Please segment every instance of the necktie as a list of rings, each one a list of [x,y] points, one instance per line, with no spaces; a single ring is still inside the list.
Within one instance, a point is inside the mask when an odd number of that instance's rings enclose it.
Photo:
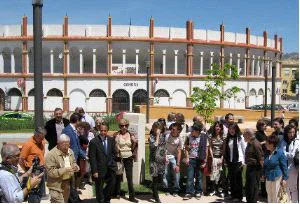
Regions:
[[[107,154],[107,149],[106,138],[104,138],[103,141],[103,145],[105,153]]]

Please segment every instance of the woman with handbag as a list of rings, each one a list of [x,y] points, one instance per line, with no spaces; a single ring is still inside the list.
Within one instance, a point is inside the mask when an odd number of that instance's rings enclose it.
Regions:
[[[129,125],[129,121],[125,119],[121,119],[119,123],[119,126],[120,130],[114,134],[115,139],[116,143],[116,150],[117,156],[116,160],[117,162],[118,170],[116,178],[116,186],[115,193],[117,198],[120,198],[120,193],[121,183],[123,176],[123,171],[122,171],[125,167],[125,170],[127,181],[129,192],[129,200],[132,202],[137,202],[139,201],[135,199],[135,194],[133,186],[133,166],[134,158],[136,155],[137,141],[134,136],[128,130]],[[121,163],[121,168],[120,166]]]
[[[268,153],[265,157],[263,170],[263,174],[266,179],[266,188],[268,196],[268,202],[271,203],[278,203],[279,201],[279,197],[278,197],[281,186],[284,187],[286,186],[286,182],[288,178],[287,161],[287,159],[282,149],[278,146],[280,141],[276,134],[273,133],[272,135],[268,137],[266,143],[266,147],[268,151]]]
[[[299,141],[296,137],[296,127],[292,125],[287,125],[284,130],[284,138],[282,143],[281,143],[283,151],[288,160],[288,172],[289,178],[287,181],[287,191],[289,195],[291,200],[293,203],[297,203],[298,201],[297,179],[294,179],[298,177],[298,170],[295,165],[294,160],[295,154],[296,156],[297,151],[299,151]]]
[[[162,182],[164,173],[165,172],[166,158],[165,138],[163,134],[165,130],[164,125],[158,122],[154,122],[151,130],[152,134],[150,136],[149,141],[150,153],[149,157],[150,167],[150,175],[151,175],[153,179],[152,183],[153,199],[154,197],[156,203],[161,203],[158,192],[158,182]]]
[[[243,137],[241,137],[241,132],[239,127],[237,123],[233,123],[228,126],[228,132],[227,137],[224,144],[225,148],[224,154],[225,166],[226,164],[228,168],[228,172],[230,183],[231,192],[231,196],[227,199],[232,200],[232,202],[241,202],[243,198],[243,191],[242,174],[245,158],[245,154],[246,144]]]
[[[221,175],[223,160],[223,124],[222,124],[218,121],[213,124],[213,125],[211,129],[211,133],[209,139],[209,147],[210,155],[212,155],[212,171],[210,176],[210,180],[213,181],[214,189],[214,191],[209,195],[211,196],[216,195],[220,195],[219,188],[219,183]]]

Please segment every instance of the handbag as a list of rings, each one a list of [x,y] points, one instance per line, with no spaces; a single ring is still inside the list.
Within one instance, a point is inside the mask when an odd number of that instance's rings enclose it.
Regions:
[[[299,152],[297,149],[297,152],[296,152],[294,157],[293,160],[295,167],[298,168],[299,166]]]
[[[289,201],[289,197],[288,193],[287,193],[285,188],[282,186],[281,185],[278,193],[278,202],[281,203],[288,203]]]
[[[117,168],[116,175],[123,175],[124,164],[122,160],[121,161],[117,161],[116,164],[117,164]]]

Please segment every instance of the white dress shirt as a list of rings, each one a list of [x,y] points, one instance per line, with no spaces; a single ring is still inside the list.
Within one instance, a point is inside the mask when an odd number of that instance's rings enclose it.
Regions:
[[[243,137],[242,136],[240,140],[237,140],[237,144],[238,148],[239,157],[238,161],[242,163],[243,165],[245,162],[245,150],[247,145],[246,142],[245,142]],[[235,141],[231,138],[230,138],[228,143],[230,150],[230,162],[232,162],[233,156],[233,141]]]

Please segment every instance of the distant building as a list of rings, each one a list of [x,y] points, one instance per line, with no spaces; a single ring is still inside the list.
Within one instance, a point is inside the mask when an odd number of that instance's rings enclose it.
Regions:
[[[283,100],[292,99],[296,99],[296,93],[293,93],[291,90],[291,83],[293,79],[295,79],[297,72],[298,69],[299,71],[299,60],[293,59],[287,59],[282,61],[282,67],[281,74],[282,78],[281,83],[281,99]]]
[[[282,39],[276,36],[268,36],[266,31],[262,36],[251,35],[249,27],[244,33],[225,32],[225,26],[220,24],[220,30],[207,30],[195,28],[192,21],[186,21],[186,28],[162,27],[154,26],[154,19],[150,18],[150,24],[145,26],[121,25],[114,25],[110,16],[107,25],[70,25],[66,16],[63,25],[43,25],[43,71],[44,111],[53,111],[55,107],[61,107],[65,111],[73,111],[77,106],[81,106],[88,112],[107,112],[132,111],[136,105],[145,104],[147,99],[146,84],[147,63],[150,67],[150,105],[192,107],[191,98],[193,87],[203,87],[205,82],[203,78],[207,75],[212,63],[219,64],[221,68],[227,63],[236,65],[239,71],[240,79],[228,82],[224,88],[224,92],[233,86],[238,86],[241,90],[237,95],[226,101],[217,102],[221,107],[239,109],[258,104],[264,104],[264,70],[267,69],[268,81],[268,104],[271,99],[271,78],[272,66],[276,66],[276,89],[280,89],[281,83],[280,75],[282,47]],[[23,17],[22,25],[14,25],[0,26],[0,110],[13,110],[34,111],[33,49],[33,25],[27,25],[27,17]],[[276,95],[276,101],[279,102],[279,95]]]

